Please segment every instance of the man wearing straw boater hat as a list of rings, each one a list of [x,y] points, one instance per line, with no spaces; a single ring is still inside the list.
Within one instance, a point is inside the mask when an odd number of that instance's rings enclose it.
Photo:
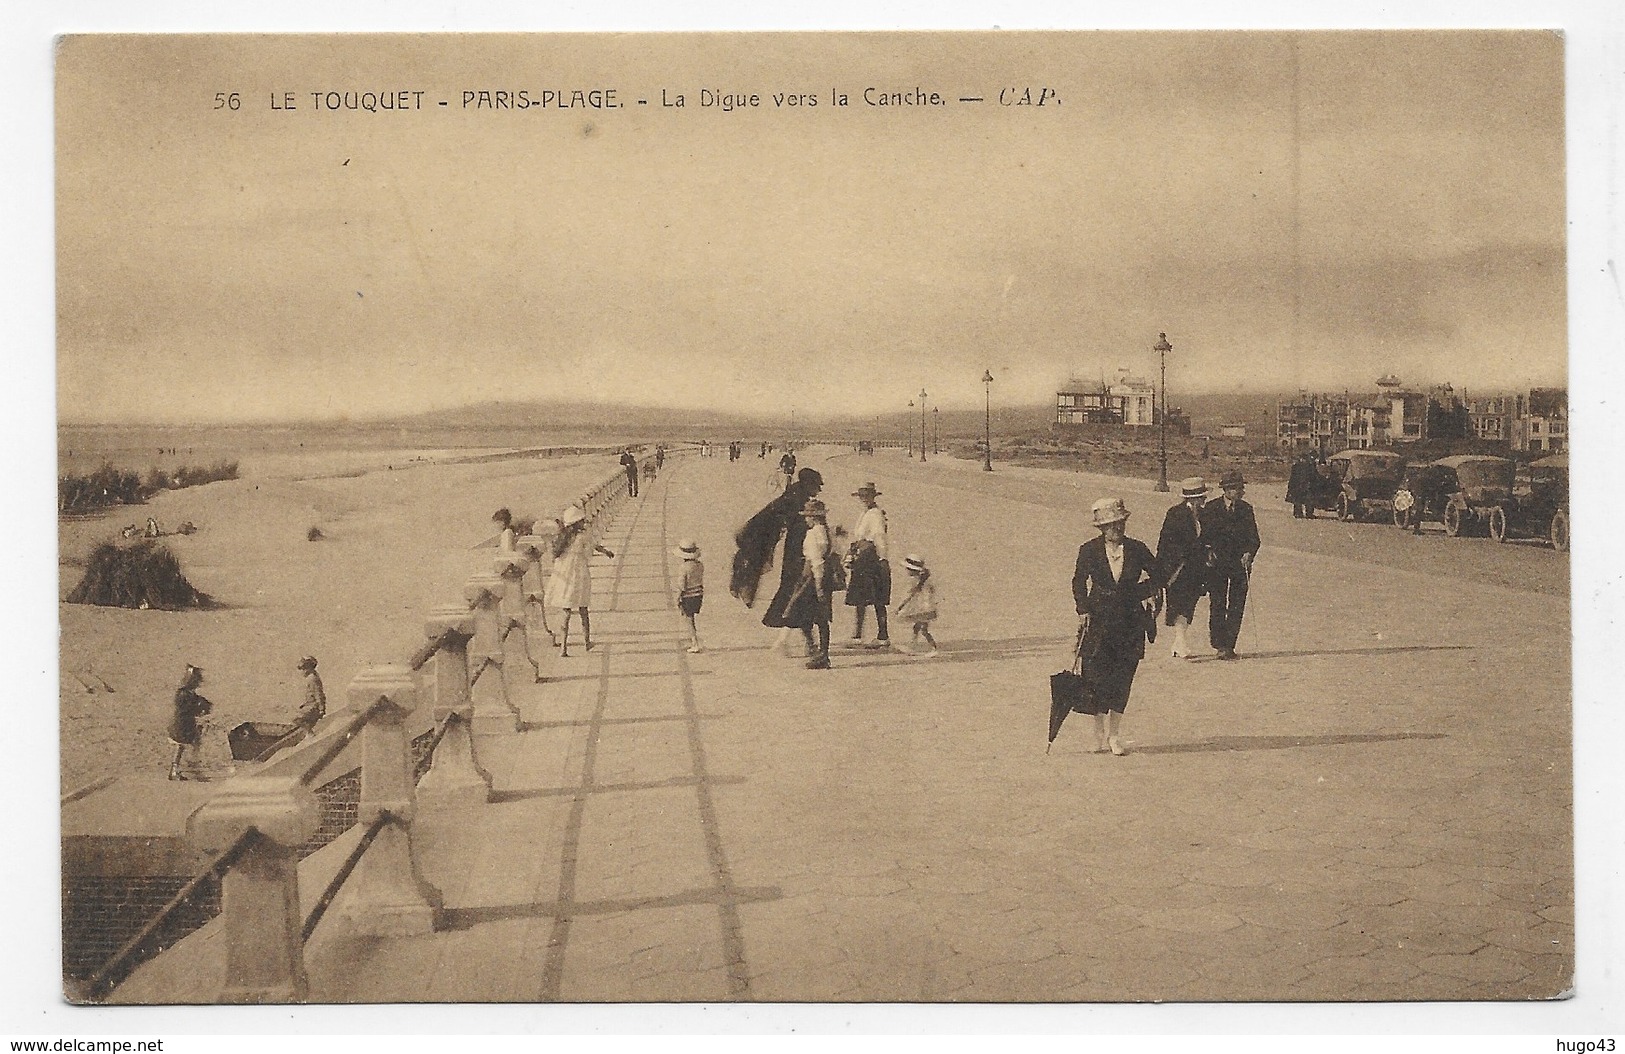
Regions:
[[[873,482],[867,482],[852,494],[866,507],[855,527],[849,552],[850,570],[845,604],[855,609],[855,621],[848,647],[863,647],[865,608],[874,608],[877,637],[868,647],[874,649],[885,649],[890,647],[887,608],[891,601],[892,584],[887,545],[887,520],[885,511],[879,507],[876,500],[880,494]]]
[[[1253,508],[1244,500],[1245,480],[1239,470],[1228,470],[1220,480],[1222,496],[1206,503],[1200,513],[1201,537],[1207,551],[1209,601],[1210,605],[1210,640],[1221,660],[1237,660],[1236,647],[1250,584],[1251,567],[1261,544]]]
[[[1173,628],[1172,656],[1176,658],[1192,658],[1187,635],[1197,602],[1205,591],[1207,575],[1206,548],[1202,541],[1200,513],[1206,499],[1207,487],[1203,477],[1188,477],[1181,482],[1181,502],[1171,507],[1166,514],[1159,537],[1156,556],[1161,574],[1166,584],[1167,601],[1165,611],[1166,624]]]

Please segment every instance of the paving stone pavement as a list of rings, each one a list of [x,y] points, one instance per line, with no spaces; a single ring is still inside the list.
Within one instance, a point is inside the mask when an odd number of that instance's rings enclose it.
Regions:
[[[1569,646],[1565,556],[1528,546],[1404,534],[1382,525],[1294,521],[1268,495],[1256,497],[1264,540],[1237,663],[1173,661],[1159,643],[1141,666],[1125,728],[1130,755],[1091,754],[1085,719],[1073,719],[1046,755],[1047,675],[1060,667],[1073,625],[1069,579],[1090,502],[1110,484],[1127,491],[1131,534],[1153,543],[1167,499],[1139,485],[1015,469],[985,475],[943,458],[926,465],[813,447],[802,458],[824,472],[832,525],[857,519],[856,485],[875,479],[891,518],[893,567],[914,550],[925,554],[943,588],[939,657],[836,648],[832,671],[813,671],[768,649],[776,634],[727,594],[732,531],[771,496],[765,461],[683,458],[620,510],[604,541],[618,557],[594,562],[593,651],[542,658],[545,684],[511,683],[526,730],[477,742],[498,793],[488,806],[419,817],[415,833],[425,876],[443,891],[446,925],[428,937],[365,942],[324,927],[308,950],[313,999],[327,1001],[1108,1001],[1544,999],[1566,991],[1574,968]],[[698,538],[708,567],[702,654],[689,655],[675,604],[676,543]],[[851,631],[850,609],[837,608],[836,642]]]

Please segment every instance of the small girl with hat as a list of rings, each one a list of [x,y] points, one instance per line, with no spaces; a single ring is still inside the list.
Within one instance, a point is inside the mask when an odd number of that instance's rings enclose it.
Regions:
[[[690,638],[689,653],[699,653],[704,651],[697,634],[697,616],[702,606],[704,595],[704,568],[697,543],[691,539],[683,539],[675,552],[683,562],[678,602],[679,609],[688,623]]]
[[[911,646],[915,654],[928,658],[938,655],[938,645],[930,631],[930,624],[938,615],[938,599],[935,585],[931,581],[931,573],[921,556],[910,554],[905,559],[904,568],[910,582],[907,594],[895,609],[898,617],[911,622],[913,631]],[[927,645],[925,650],[920,650],[919,641],[923,637]]]
[[[544,604],[564,610],[564,618],[560,641],[560,657],[568,657],[569,632],[572,612],[579,616],[585,648],[591,650],[590,602],[592,586],[589,558],[595,551],[613,560],[614,553],[591,540],[585,512],[579,505],[570,505],[559,518],[560,528],[552,543],[553,565],[544,593]]]
[[[168,779],[173,780],[186,780],[193,777],[188,772],[194,772],[201,760],[203,734],[200,721],[213,710],[212,703],[196,691],[203,681],[203,670],[188,663],[181,683],[174,695],[172,716],[167,730],[169,740],[176,748]],[[183,770],[182,760],[189,755],[189,766]]]

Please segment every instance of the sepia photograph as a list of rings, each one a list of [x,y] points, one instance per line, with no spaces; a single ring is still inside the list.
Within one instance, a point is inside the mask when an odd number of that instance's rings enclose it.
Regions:
[[[1550,1004],[1577,996],[1576,692],[1570,557],[1571,209],[1566,35],[1549,28],[495,33],[64,32],[51,53],[57,649],[55,714],[61,1001],[69,1008],[399,1004],[1013,1006]]]

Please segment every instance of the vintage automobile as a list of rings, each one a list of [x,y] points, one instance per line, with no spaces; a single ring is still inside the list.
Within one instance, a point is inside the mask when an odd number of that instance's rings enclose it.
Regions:
[[[1407,466],[1405,476],[1393,499],[1393,523],[1400,528],[1419,531],[1422,524],[1428,522],[1443,523],[1450,498],[1459,488],[1455,467],[1435,461]]]
[[[1504,542],[1510,537],[1547,538],[1557,551],[1566,552],[1569,544],[1568,465],[1567,453],[1562,453],[1536,461],[1528,466],[1526,480],[1520,472],[1511,503],[1490,509],[1488,525],[1490,535],[1498,542]]]
[[[1327,460],[1324,487],[1317,496],[1316,507],[1334,510],[1339,519],[1345,521],[1358,520],[1389,512],[1406,463],[1404,455],[1387,451],[1352,449],[1331,455]]]
[[[1515,465],[1511,459],[1485,455],[1459,455],[1441,459],[1435,463],[1453,468],[1457,477],[1457,488],[1451,495],[1445,509],[1444,522],[1446,533],[1452,537],[1474,534],[1489,535],[1492,514],[1504,515],[1513,501]]]

